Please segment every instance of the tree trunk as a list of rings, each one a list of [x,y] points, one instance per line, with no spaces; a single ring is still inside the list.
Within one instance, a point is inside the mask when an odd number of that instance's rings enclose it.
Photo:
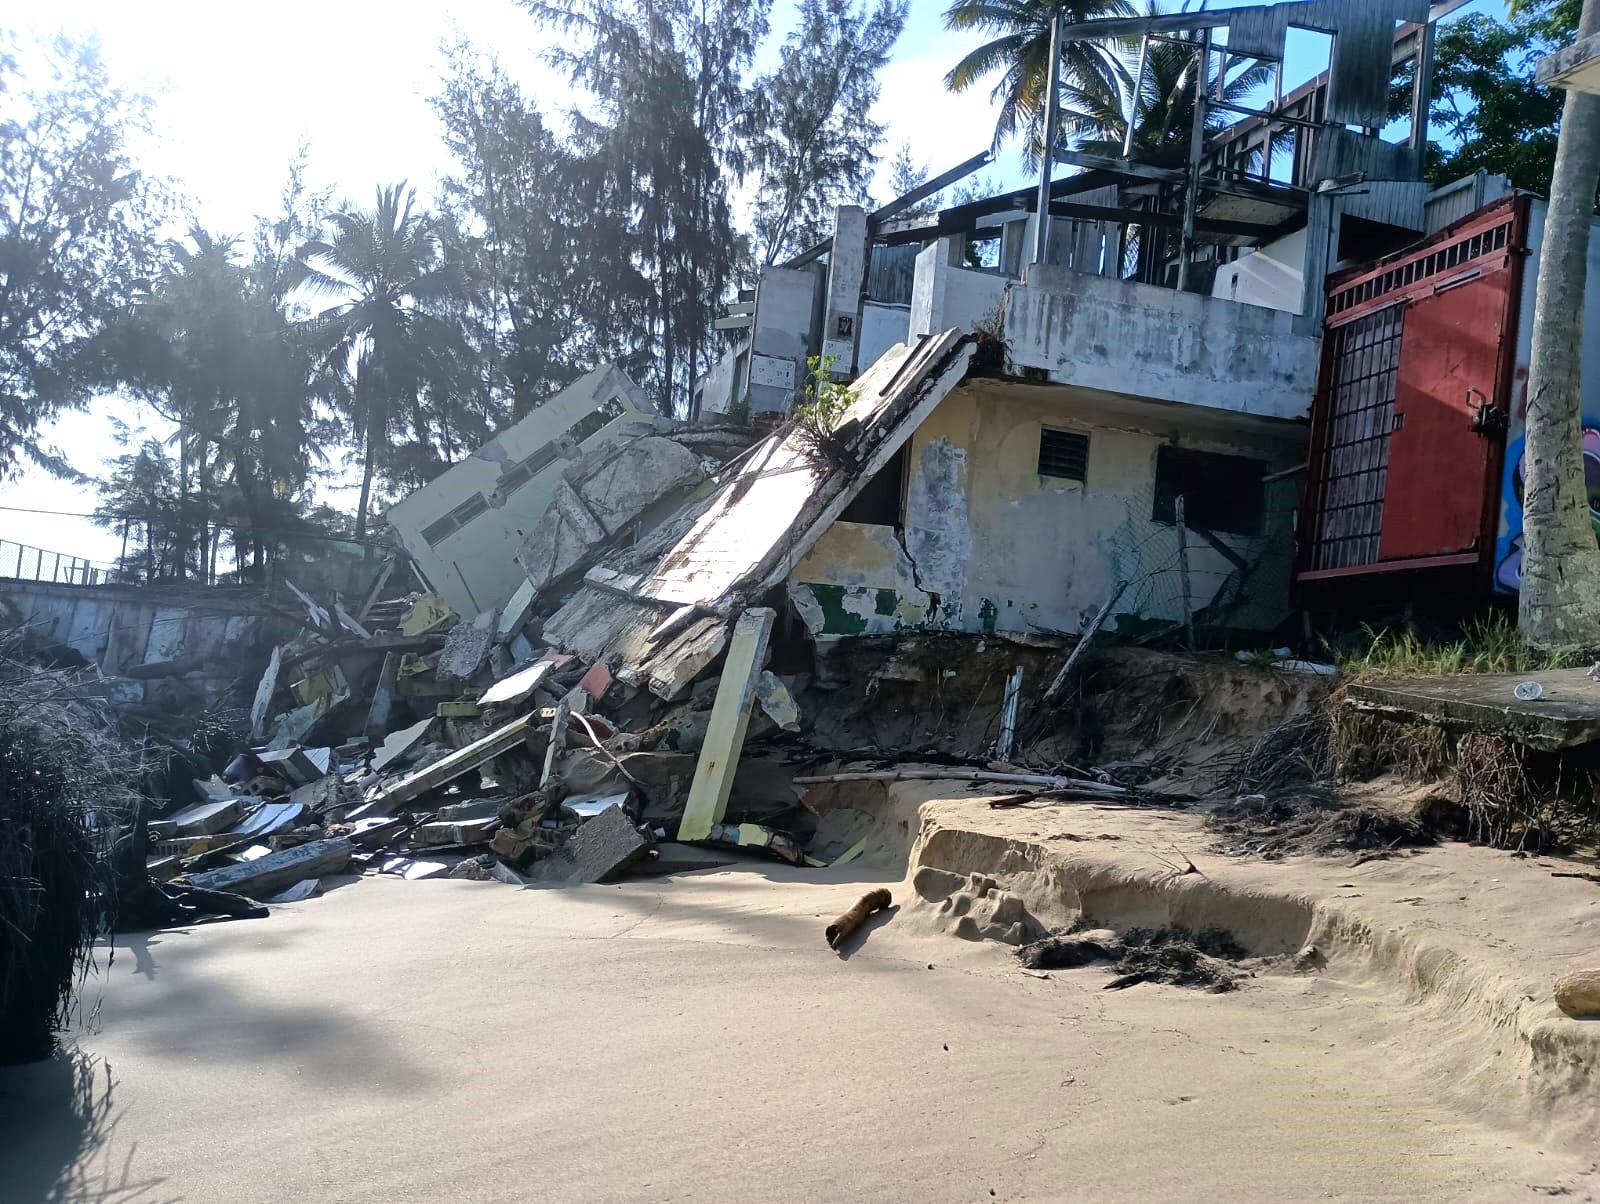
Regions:
[[[1581,425],[1582,338],[1587,255],[1600,161],[1600,96],[1572,91],[1566,97],[1549,200],[1537,287],[1526,419],[1523,552],[1519,606],[1520,629],[1529,642],[1542,647],[1600,644],[1600,561],[1585,483]],[[1578,35],[1580,39],[1600,29],[1600,0],[1585,0]]]
[[[374,407],[369,406],[365,439],[363,473],[355,531],[355,539],[363,539],[366,533],[369,506],[374,469],[378,417]]]

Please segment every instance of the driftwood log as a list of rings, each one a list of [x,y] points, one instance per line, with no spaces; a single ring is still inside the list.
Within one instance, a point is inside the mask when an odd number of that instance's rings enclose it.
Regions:
[[[889,889],[880,888],[868,892],[861,897],[854,906],[840,916],[824,930],[829,947],[837,949],[876,911],[886,909],[891,905],[892,899]]]
[[[1073,790],[1096,796],[1120,796],[1128,793],[1126,788],[1111,784],[1051,775],[1039,775],[953,768],[909,768],[900,770],[848,771],[824,775],[798,776],[792,779],[797,785],[860,781],[954,780],[976,782],[992,782],[1023,786],[1034,786],[1053,791]]]

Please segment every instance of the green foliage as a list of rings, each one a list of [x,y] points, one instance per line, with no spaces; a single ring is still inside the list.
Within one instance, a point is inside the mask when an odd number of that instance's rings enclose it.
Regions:
[[[112,83],[94,42],[76,43],[62,36],[30,49],[38,73],[25,76],[19,64],[20,47],[15,37],[0,31],[0,306],[0,478],[25,459],[70,476],[68,465],[38,441],[37,428],[61,410],[85,402],[92,386],[90,341],[108,314],[129,302],[155,259],[153,232],[163,216],[163,198],[135,167],[128,146],[145,128],[149,100]]]
[[[1068,24],[1104,17],[1132,15],[1134,8],[1127,0],[1071,0],[1065,4],[1050,0],[954,0],[944,15],[947,30],[993,35],[990,40],[966,54],[945,77],[946,88],[963,93],[992,76],[998,76],[990,97],[1000,105],[994,135],[995,149],[1014,138],[1022,138],[1024,167],[1032,171],[1041,159],[1043,114],[1049,61],[1050,21],[1058,9]],[[1100,86],[1115,93],[1125,72],[1114,48],[1097,43],[1073,41],[1063,46],[1063,77],[1085,92]]]
[[[116,903],[107,836],[138,817],[141,801],[131,786],[146,768],[141,748],[119,741],[102,704],[93,703],[92,687],[69,674],[39,667],[24,651],[19,627],[0,631],[0,1065],[42,1059],[52,1052],[56,1033],[69,1027],[76,1011],[77,992],[90,966],[94,945]]]
[[[1458,637],[1427,637],[1408,627],[1396,630],[1376,630],[1365,626],[1353,646],[1337,651],[1336,660],[1342,674],[1350,676],[1429,675],[1495,673],[1526,673],[1581,665],[1586,661],[1572,652],[1550,652],[1536,649],[1524,640],[1511,618],[1498,612],[1489,617],[1472,620]]]
[[[316,352],[332,396],[359,442],[362,481],[356,520],[356,537],[366,533],[376,474],[398,487],[414,488],[436,475],[446,464],[437,447],[450,440],[451,389],[467,356],[463,332],[450,303],[462,286],[459,271],[443,260],[436,218],[416,209],[414,192],[402,184],[379,188],[370,211],[347,206],[328,216],[326,234],[302,246],[294,280],[307,294],[336,301],[315,317]]]
[[[1064,81],[1061,96],[1061,139],[1093,153],[1121,156],[1131,112],[1134,123],[1133,158],[1150,158],[1173,146],[1187,145],[1191,137],[1201,56],[1199,47],[1168,40],[1150,43],[1138,97],[1132,95],[1138,78],[1138,40],[1130,39],[1117,43],[1115,71],[1078,72]],[[1224,99],[1239,105],[1270,80],[1270,68],[1259,63],[1229,79],[1223,87]],[[1218,109],[1208,113],[1208,128],[1223,128],[1239,118]],[[1205,83],[1208,93],[1215,96],[1217,60],[1208,61]],[[1146,14],[1160,15],[1160,6],[1152,1]]]
[[[597,278],[620,314],[636,324],[635,358],[663,413],[675,413],[710,354],[712,313],[730,286],[738,254],[728,196],[729,174],[744,168],[743,150],[734,135],[751,101],[742,80],[766,27],[770,0],[521,0],[540,23],[563,36],[548,58],[568,74],[578,94],[590,103],[569,113],[577,196],[597,239],[608,240],[628,270]]]
[[[642,320],[647,282],[616,232],[627,225],[627,214],[604,208],[616,198],[597,186],[604,178],[550,127],[532,99],[494,62],[461,41],[448,49],[448,76],[433,103],[461,173],[445,182],[447,255],[461,264],[468,302],[464,319],[478,353],[487,393],[485,410],[496,416],[502,398],[509,397],[513,416],[520,417],[596,363],[615,359],[639,379],[645,375],[648,340]]]
[[[761,261],[768,265],[812,246],[830,234],[836,205],[866,202],[884,127],[871,117],[879,92],[878,77],[902,31],[908,9],[905,0],[863,0],[859,8],[848,0],[800,0],[797,24],[784,43],[780,67],[754,85],[746,122],[756,183],[754,234]]]
[[[803,401],[796,403],[791,417],[796,425],[820,436],[833,436],[853,400],[852,390],[832,380],[838,357],[832,354],[821,356],[811,356],[807,358],[808,379],[802,388]]]
[[[1535,84],[1534,73],[1538,58],[1574,40],[1579,7],[1575,0],[1527,0],[1512,5],[1506,21],[1478,12],[1440,24],[1436,40],[1433,95],[1430,107],[1430,139],[1424,166],[1427,181],[1439,186],[1479,170],[1506,175],[1514,187],[1548,195],[1565,93]],[[1397,78],[1392,109],[1397,115],[1409,110],[1411,77],[1408,69]]]

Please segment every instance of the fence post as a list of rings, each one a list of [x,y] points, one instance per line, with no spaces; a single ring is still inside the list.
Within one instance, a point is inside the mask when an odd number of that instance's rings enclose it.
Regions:
[[[1193,651],[1195,644],[1191,587],[1187,549],[1185,511],[1185,498],[1180,494],[1174,500],[1175,521],[1178,538],[1178,561],[1186,643],[1189,650]]]

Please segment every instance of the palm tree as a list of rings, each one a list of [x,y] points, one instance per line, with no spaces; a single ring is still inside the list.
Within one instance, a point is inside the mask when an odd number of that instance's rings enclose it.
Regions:
[[[378,188],[373,210],[344,209],[331,215],[329,236],[309,242],[300,250],[297,282],[312,293],[341,299],[313,319],[326,336],[321,357],[329,373],[347,384],[336,396],[359,442],[362,476],[355,537],[366,535],[374,474],[388,440],[411,427],[418,442],[425,441],[430,422],[425,408],[431,398],[448,406],[451,369],[461,349],[461,332],[443,308],[456,289],[456,271],[444,263],[433,218],[414,211],[415,193],[402,184]]]
[[[1518,621],[1524,637],[1538,646],[1593,645],[1600,639],[1600,559],[1596,553],[1584,477],[1581,422],[1581,384],[1587,252],[1600,160],[1600,96],[1572,89],[1565,100],[1546,219],[1543,262],[1538,273],[1525,429],[1524,546]],[[1600,33],[1600,0],[1584,0],[1577,33],[1580,39]]]
[[[1138,98],[1132,95],[1137,78],[1138,41],[1132,40],[1118,48],[1122,69],[1112,75],[1073,76],[1064,81],[1061,92],[1062,121],[1059,136],[1092,153],[1122,156],[1130,112],[1134,119],[1133,159],[1153,157],[1174,146],[1187,146],[1191,136],[1201,51],[1198,43],[1191,47],[1172,40],[1150,41]],[[1271,80],[1270,67],[1258,63],[1225,82],[1222,99],[1238,105]],[[1218,129],[1239,119],[1225,111],[1213,110],[1207,117],[1207,129]],[[1207,95],[1216,95],[1216,61],[1210,63],[1206,72]],[[1160,16],[1160,8],[1152,2],[1146,14]]]
[[[1051,17],[1058,11],[1068,24],[1105,17],[1130,15],[1135,9],[1124,0],[954,0],[945,13],[945,28],[955,31],[977,30],[995,37],[965,55],[945,77],[947,90],[964,92],[998,71],[1001,75],[990,96],[1001,103],[993,138],[995,148],[1020,133],[1025,136],[1024,161],[1030,170],[1038,165],[1042,145],[1041,132],[1049,59]],[[1063,76],[1086,88],[1098,79],[1113,90],[1126,71],[1113,47],[1096,42],[1070,41],[1063,46]]]

